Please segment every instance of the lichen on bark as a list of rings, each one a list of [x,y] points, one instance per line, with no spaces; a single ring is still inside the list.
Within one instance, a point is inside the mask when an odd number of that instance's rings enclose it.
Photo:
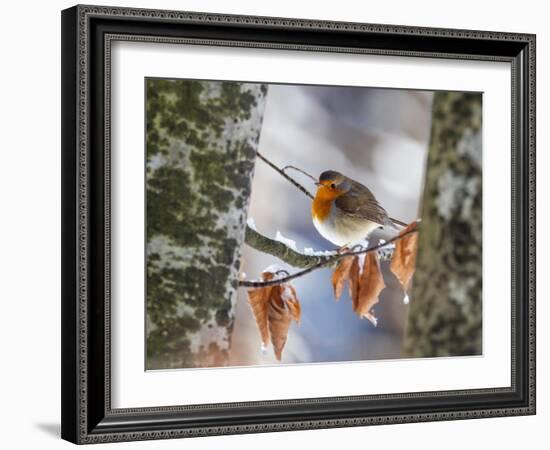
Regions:
[[[186,80],[146,79],[146,269],[147,349],[146,368],[151,369],[218,366],[224,365],[228,356],[236,293],[241,245],[243,241],[249,196],[267,89],[265,85],[233,82],[219,82]]]
[[[482,353],[482,144],[481,136],[482,118],[481,93],[436,92],[433,101],[432,128],[421,216],[422,220],[416,269],[404,347],[405,357],[423,357],[477,355]]]

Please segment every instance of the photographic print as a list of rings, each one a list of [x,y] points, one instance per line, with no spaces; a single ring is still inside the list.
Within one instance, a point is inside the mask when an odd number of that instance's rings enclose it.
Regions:
[[[277,84],[249,82],[145,78],[146,137],[145,174],[146,196],[146,229],[145,233],[146,279],[145,369],[150,370],[347,362],[407,358],[482,356],[482,94],[475,92],[428,91],[368,87]]]
[[[143,9],[80,5],[62,11],[62,130],[61,436],[79,444],[530,415],[536,413],[536,241],[535,237],[536,38],[534,34]]]

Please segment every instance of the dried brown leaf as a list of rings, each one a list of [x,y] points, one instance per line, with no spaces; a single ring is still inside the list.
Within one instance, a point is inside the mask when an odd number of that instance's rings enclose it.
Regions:
[[[271,301],[269,305],[268,317],[269,329],[276,358],[280,361],[282,356],[282,351],[286,343],[288,332],[292,318],[289,309],[275,301]]]
[[[269,342],[268,313],[269,299],[272,293],[273,287],[263,287],[261,288],[250,289],[248,292],[248,301],[254,315],[260,334],[263,345],[267,346]],[[263,281],[268,281],[273,278],[273,273],[267,272],[262,275]]]
[[[283,301],[285,302],[288,309],[291,315],[292,319],[299,323],[301,318],[301,306],[297,297],[294,287],[289,284],[285,284],[283,287],[282,296]]]
[[[359,261],[359,257],[355,256],[353,259],[352,264],[349,271],[349,281],[348,285],[350,298],[352,299],[353,308],[355,311],[355,306],[358,301],[359,289],[360,267]]]
[[[295,291],[294,287],[287,283],[279,285],[248,290],[248,300],[251,307],[259,329],[263,345],[266,347],[271,340],[277,360],[281,360],[282,352],[287,340],[288,331],[292,320],[299,322],[301,315],[301,307]],[[270,272],[263,272],[262,277],[263,281],[267,281],[272,280],[275,274]]]
[[[376,252],[368,252],[365,257],[363,268],[358,281],[357,293],[353,303],[353,310],[361,317],[368,318],[375,326],[377,321],[371,312],[371,308],[379,301],[380,292],[384,289],[385,285]]]
[[[268,309],[267,307],[268,303],[267,299],[270,297],[266,293],[267,288],[259,288],[255,289],[248,290],[248,301],[256,321],[260,334],[262,342],[265,346],[269,341],[269,335],[267,317]]]
[[[349,280],[350,272],[352,265],[354,257],[353,256],[349,256],[341,259],[338,265],[334,271],[332,277],[332,282],[334,293],[335,299],[338,300],[341,296],[345,283]]]
[[[390,269],[398,279],[402,286],[404,291],[407,292],[410,287],[410,285],[415,269],[418,241],[418,232],[408,234],[395,242],[395,248],[390,265]],[[412,222],[400,233],[402,234],[418,228],[418,222]]]

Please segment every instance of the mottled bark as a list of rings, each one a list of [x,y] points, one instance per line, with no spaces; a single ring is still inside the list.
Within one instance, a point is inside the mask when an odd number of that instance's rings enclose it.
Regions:
[[[147,224],[146,228],[147,278],[147,360],[146,367],[150,369],[219,366],[226,364],[234,315],[241,245],[243,241],[250,189],[267,89],[265,85],[230,82],[206,82],[187,80],[147,79],[147,139],[146,185],[147,193]]]
[[[405,341],[405,355],[412,357],[426,357],[458,355],[476,355],[482,352],[482,177],[481,167],[482,147],[481,121],[482,117],[481,94],[450,92],[439,92],[434,94],[432,129],[422,210],[422,227],[419,238],[419,251]]]
[[[318,255],[307,255],[299,252],[291,248],[279,241],[271,239],[259,233],[255,230],[247,226],[245,237],[246,244],[258,251],[269,254],[296,268],[308,268],[316,265],[322,261],[327,261],[330,256]],[[338,264],[338,259],[324,266],[334,268]]]

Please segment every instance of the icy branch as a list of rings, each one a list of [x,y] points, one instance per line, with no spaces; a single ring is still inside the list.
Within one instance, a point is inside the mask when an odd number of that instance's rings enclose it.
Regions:
[[[245,243],[259,251],[270,254],[280,259],[286,263],[294,267],[302,268],[302,270],[281,278],[274,279],[269,281],[259,281],[239,280],[239,286],[244,287],[263,287],[272,286],[288,282],[294,279],[298,278],[318,269],[327,267],[332,268],[336,267],[339,261],[346,256],[360,255],[375,251],[383,253],[386,260],[388,251],[393,252],[394,242],[410,234],[418,231],[418,227],[409,230],[393,237],[387,241],[381,241],[376,245],[356,250],[357,246],[349,250],[343,251],[333,255],[322,256],[314,255],[307,255],[296,251],[279,241],[268,238],[247,226],[245,237]]]
[[[259,251],[269,254],[278,258],[291,266],[298,268],[308,268],[322,262],[326,262],[331,259],[329,255],[310,255],[299,252],[279,240],[271,239],[261,234],[247,225],[245,236],[245,242],[251,247]],[[335,260],[331,266],[327,262],[327,267],[335,267],[337,262]]]
[[[311,199],[315,198],[306,188],[299,183],[293,178],[286,174],[284,170],[278,167],[259,152],[256,152],[257,156],[262,160],[269,166],[276,171]],[[289,167],[288,165],[285,169]]]

